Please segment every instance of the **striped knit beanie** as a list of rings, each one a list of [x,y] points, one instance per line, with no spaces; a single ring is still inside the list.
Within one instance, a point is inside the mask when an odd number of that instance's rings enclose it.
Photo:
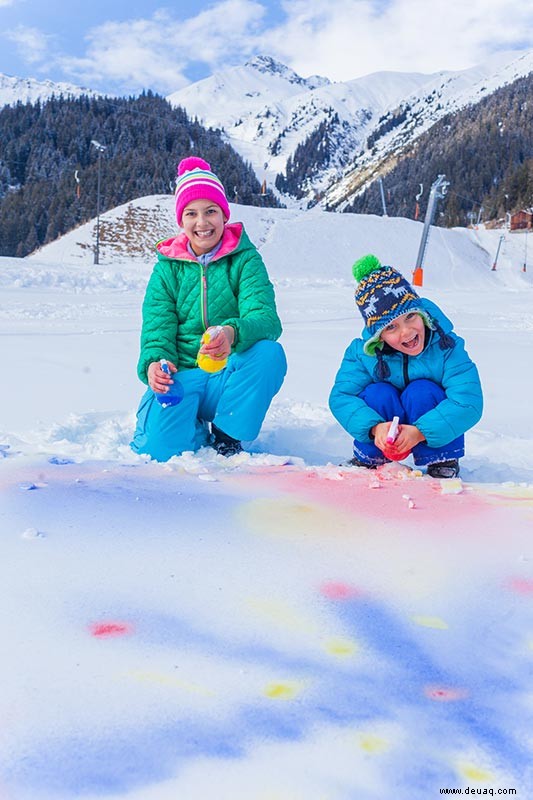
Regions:
[[[181,228],[183,211],[188,204],[196,200],[206,200],[214,202],[220,206],[227,220],[230,216],[230,211],[224,188],[220,180],[211,170],[210,164],[202,159],[195,157],[189,157],[182,160],[178,165],[175,194],[176,200],[176,215],[178,224]]]
[[[422,306],[420,297],[401,273],[392,267],[382,265],[376,256],[367,255],[355,262],[352,269],[354,277],[358,283],[355,293],[356,304],[363,317],[369,336],[364,345],[364,351],[369,355],[374,355],[380,343],[380,336],[384,329],[395,319],[408,312],[415,312],[421,315],[427,327],[434,329],[434,323]]]

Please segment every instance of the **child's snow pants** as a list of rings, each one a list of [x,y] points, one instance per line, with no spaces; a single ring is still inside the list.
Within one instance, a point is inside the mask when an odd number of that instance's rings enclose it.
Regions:
[[[250,441],[256,438],[273,397],[280,389],[286,373],[287,365],[283,349],[279,343],[267,340],[261,340],[244,352],[232,354],[229,358],[226,368],[216,373],[208,373],[198,368],[175,373],[172,380],[180,382],[184,391],[183,399],[178,405],[163,407],[157,400],[150,387],[142,397],[137,414],[137,423],[131,446],[136,453],[149,455],[156,460],[163,461],[187,451],[195,451],[208,444],[209,436],[206,423],[212,422],[225,433],[238,440]]]
[[[424,414],[437,406],[446,396],[441,386],[427,379],[413,380],[402,392],[388,382],[371,383],[358,395],[387,421],[398,415],[401,424],[413,424]],[[449,443],[438,448],[430,448],[426,442],[421,442],[414,447],[412,451],[415,466],[425,466],[429,464],[462,457],[464,453],[464,436],[460,436]],[[373,443],[367,443],[354,440],[354,456],[359,460],[370,465],[379,465],[388,461],[383,452]]]

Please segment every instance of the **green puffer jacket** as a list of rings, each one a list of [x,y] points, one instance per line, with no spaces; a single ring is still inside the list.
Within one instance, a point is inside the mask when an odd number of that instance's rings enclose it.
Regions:
[[[281,324],[276,309],[274,291],[261,256],[246,234],[242,222],[225,225],[221,248],[205,268],[189,253],[185,234],[157,243],[158,259],[148,284],[143,304],[143,319],[138,375],[147,384],[147,370],[150,363],[165,358],[174,363],[179,371],[195,368],[201,337],[207,328],[214,325],[231,325],[235,331],[234,352],[243,352],[261,339],[277,340],[281,334]]]

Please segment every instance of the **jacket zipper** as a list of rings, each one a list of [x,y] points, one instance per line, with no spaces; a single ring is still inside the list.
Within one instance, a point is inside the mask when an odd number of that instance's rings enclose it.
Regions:
[[[409,375],[408,364],[408,360],[409,356],[408,355],[404,353],[403,356],[403,370],[404,388],[409,384],[410,380]]]
[[[200,263],[201,279],[201,314],[205,331],[209,326],[208,322],[207,309],[207,278],[204,266]]]

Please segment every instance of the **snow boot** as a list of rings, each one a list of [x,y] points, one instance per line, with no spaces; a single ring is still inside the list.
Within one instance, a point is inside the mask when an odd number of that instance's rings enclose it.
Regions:
[[[211,445],[219,455],[229,457],[242,452],[242,447],[241,442],[228,435],[212,423],[211,428],[214,439]]]
[[[455,478],[459,473],[459,462],[457,458],[433,463],[428,465],[427,470],[427,474],[434,478],[442,479]]]
[[[359,460],[354,456],[354,457],[342,463],[340,466],[346,466],[363,467],[369,469],[377,469],[378,464],[366,463]]]

